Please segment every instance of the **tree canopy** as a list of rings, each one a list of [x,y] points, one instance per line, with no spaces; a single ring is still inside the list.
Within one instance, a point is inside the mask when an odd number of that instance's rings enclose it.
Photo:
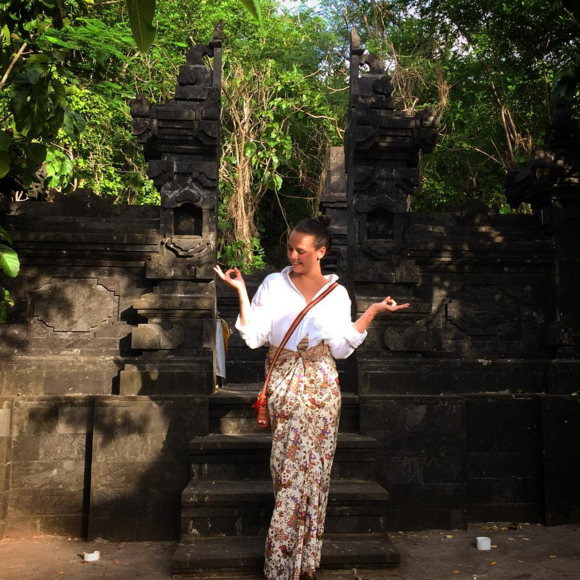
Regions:
[[[557,95],[565,95],[576,109],[580,100],[578,85],[580,25],[576,3],[570,0],[345,0],[321,0],[313,9],[304,4],[290,11],[278,0],[261,1],[262,23],[251,17],[239,0],[157,0],[153,20],[156,33],[149,50],[141,52],[135,42],[130,15],[131,2],[112,0],[7,0],[0,10],[0,191],[23,200],[40,177],[46,199],[82,186],[122,203],[159,204],[159,195],[146,176],[146,164],[132,135],[129,105],[137,90],[153,101],[170,100],[188,46],[209,41],[216,22],[223,19],[224,47],[221,190],[219,214],[220,260],[249,269],[284,260],[280,241],[289,224],[315,212],[324,183],[325,161],[330,145],[342,145],[348,102],[348,30],[356,25],[364,46],[384,59],[395,86],[399,109],[413,112],[430,104],[442,112],[439,144],[434,153],[422,159],[422,183],[413,200],[412,210],[443,210],[449,204],[472,196],[509,212],[500,186],[506,170],[524,166],[542,138]]]

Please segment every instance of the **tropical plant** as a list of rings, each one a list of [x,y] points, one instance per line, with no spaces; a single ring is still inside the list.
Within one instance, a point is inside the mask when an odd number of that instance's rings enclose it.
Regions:
[[[5,276],[12,277],[16,277],[20,268],[20,264],[18,256],[14,249],[0,242],[0,270]],[[0,323],[5,322],[7,315],[7,308],[15,305],[8,290],[0,285]],[[11,238],[7,231],[0,225],[0,239],[12,244]]]

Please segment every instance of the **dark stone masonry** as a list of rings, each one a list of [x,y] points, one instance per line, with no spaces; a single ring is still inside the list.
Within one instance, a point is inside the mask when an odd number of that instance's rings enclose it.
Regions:
[[[10,537],[47,533],[125,540],[178,539],[180,527],[180,496],[189,479],[188,443],[192,437],[208,433],[208,398],[214,389],[215,283],[212,268],[216,258],[216,236],[221,68],[221,31],[218,27],[209,45],[191,48],[180,71],[174,102],[153,106],[141,95],[133,103],[134,131],[149,163],[149,174],[161,192],[161,207],[119,206],[84,189],[50,203],[6,201],[3,225],[10,230],[22,263],[21,275],[6,282],[16,302],[7,324],[0,326],[0,515],[2,532]],[[215,60],[213,72],[201,62],[206,54]]]
[[[577,123],[559,102],[543,143],[525,170],[508,174],[504,184],[511,207],[531,203],[532,213],[503,215],[473,200],[440,214],[409,211],[410,199],[419,184],[418,160],[436,146],[438,115],[428,108],[412,116],[395,110],[391,83],[379,60],[363,51],[353,30],[351,42],[351,96],[345,150],[333,148],[321,210],[332,216],[336,248],[325,263],[351,291],[354,317],[387,295],[412,304],[408,310],[376,320],[355,356],[341,364],[343,409],[323,562],[327,566],[396,566],[399,557],[388,540],[387,531],[466,527],[469,522],[496,521],[540,522],[547,525],[580,522],[580,240],[580,141]],[[85,189],[47,202],[2,200],[2,225],[10,231],[23,266],[19,277],[3,281],[17,301],[6,324],[0,325],[0,538],[45,533],[122,541],[182,539],[173,563],[174,574],[185,576],[201,569],[260,568],[272,499],[268,474],[269,434],[258,433],[250,406],[263,374],[264,350],[249,351],[235,332],[229,339],[228,388],[215,391],[214,354],[216,307],[233,329],[237,298],[214,282],[220,129],[221,33],[219,26],[208,45],[191,48],[179,74],[174,101],[158,106],[139,95],[132,104],[135,135],[144,148],[151,177],[161,193],[161,207],[117,206]],[[252,291],[265,273],[248,279]],[[213,71],[203,63],[206,55],[213,59]]]

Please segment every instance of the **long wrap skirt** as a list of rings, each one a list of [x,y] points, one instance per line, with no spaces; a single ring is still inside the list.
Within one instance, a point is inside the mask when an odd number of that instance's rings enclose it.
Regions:
[[[270,467],[274,486],[275,506],[266,542],[265,575],[268,580],[298,580],[301,574],[314,573],[320,563],[322,540],[330,482],[330,474],[336,447],[341,404],[341,398],[335,362],[327,346],[320,344],[309,349],[306,336],[298,346],[298,352],[283,350],[273,371],[268,390],[268,408],[273,437]],[[266,361],[269,365],[276,348],[271,347]]]

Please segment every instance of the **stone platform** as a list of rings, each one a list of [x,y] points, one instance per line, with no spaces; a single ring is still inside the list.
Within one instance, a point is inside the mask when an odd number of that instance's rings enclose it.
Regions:
[[[229,577],[242,574],[257,574],[263,569],[265,540],[274,504],[269,465],[271,445],[271,434],[258,429],[251,407],[260,384],[232,385],[210,396],[209,412],[211,433],[205,437],[196,437],[190,441],[191,480],[182,495],[181,540],[172,561],[172,571],[175,578],[197,578],[209,573]],[[376,481],[376,461],[378,442],[372,437],[355,433],[358,423],[358,397],[352,394],[344,394],[339,436],[333,469],[326,522],[326,531],[321,564],[322,568],[367,567],[390,567],[398,565],[400,558],[387,533],[385,514],[389,498],[388,492]]]

